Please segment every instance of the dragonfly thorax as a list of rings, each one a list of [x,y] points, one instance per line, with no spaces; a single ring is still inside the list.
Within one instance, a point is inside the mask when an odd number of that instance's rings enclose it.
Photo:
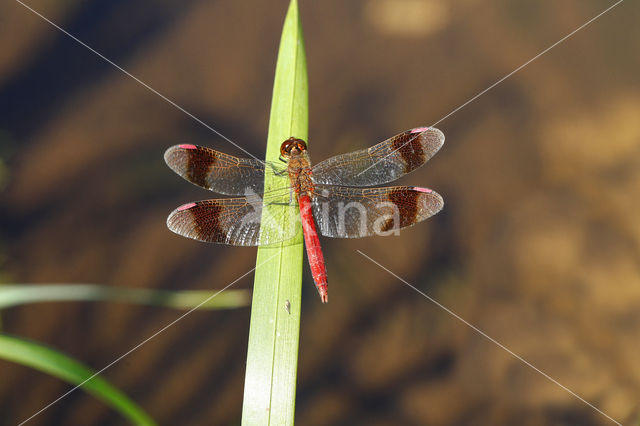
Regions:
[[[291,137],[282,143],[281,148],[281,153],[282,159],[287,161],[287,167],[292,189],[296,194],[310,194],[313,190],[313,183],[311,177],[311,169],[307,151],[307,144],[301,139]]]

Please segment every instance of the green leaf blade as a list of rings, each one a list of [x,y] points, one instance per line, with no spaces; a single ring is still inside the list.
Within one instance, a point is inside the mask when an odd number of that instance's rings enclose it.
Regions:
[[[69,301],[110,301],[160,306],[177,309],[192,309],[196,307],[201,310],[208,309],[227,309],[247,306],[249,301],[249,294],[247,290],[227,290],[221,293],[212,291],[198,290],[165,290],[138,288],[117,287],[93,284],[0,284],[0,310],[7,308],[24,304],[33,303]]]
[[[291,425],[294,421],[295,395],[300,321],[301,291],[303,252],[302,232],[297,232],[296,238],[276,246],[259,246],[254,285],[244,396],[242,421],[244,425],[263,424]],[[292,0],[284,23],[276,69],[268,135],[266,160],[277,162],[280,155],[280,144],[291,136],[308,140],[308,90],[306,60],[297,2]],[[287,178],[267,175],[265,182],[265,192],[289,186]],[[286,206],[265,206],[265,212],[273,217],[285,216],[276,209],[286,209]],[[301,227],[297,221],[295,226]]]
[[[40,344],[11,336],[0,334],[0,358],[36,369],[75,385],[83,383],[81,388],[99,399],[119,412],[132,423],[138,425],[155,425],[156,423],[137,405],[124,394],[98,375],[93,378],[94,372],[79,362],[64,354]]]

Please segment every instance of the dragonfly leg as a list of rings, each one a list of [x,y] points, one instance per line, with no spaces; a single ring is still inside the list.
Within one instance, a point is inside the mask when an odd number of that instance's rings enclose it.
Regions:
[[[289,171],[286,169],[278,169],[273,165],[275,164],[267,163],[271,167],[273,172],[275,176],[284,176]],[[287,163],[287,162],[288,161],[281,156],[280,155],[279,160],[284,162]]]

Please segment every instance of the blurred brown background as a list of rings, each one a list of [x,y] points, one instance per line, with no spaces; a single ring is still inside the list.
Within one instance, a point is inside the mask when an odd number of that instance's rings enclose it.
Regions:
[[[400,182],[435,188],[446,199],[444,212],[397,237],[347,241],[324,239],[332,302],[322,307],[305,264],[297,408],[298,424],[612,425],[608,420],[355,252],[363,251],[619,421],[636,425],[640,415],[640,76],[638,2],[627,1],[439,125],[448,140],[431,163]],[[165,228],[165,217],[176,205],[212,196],[179,178],[162,161],[163,150],[176,143],[196,143],[241,156],[239,150],[13,1],[0,3],[0,82],[1,270],[3,282],[70,282],[167,289],[220,289],[255,265],[255,249],[202,244],[176,236]],[[431,124],[613,3],[608,1],[410,0],[300,1],[310,79],[310,150],[315,161],[370,145],[410,127]],[[32,0],[27,3],[255,155],[263,157],[277,47],[288,1],[70,1]],[[162,425],[237,424],[240,419],[250,311],[246,309],[192,314],[108,370],[105,376],[137,401]],[[50,303],[11,309],[2,313],[3,331],[54,345],[98,370],[179,315],[176,310],[105,303]],[[26,368],[0,361],[0,424],[16,424],[69,389],[67,384]],[[123,424],[122,418],[82,391],[76,391],[33,420],[31,424],[100,425]],[[239,281],[237,288],[251,288],[252,276]]]

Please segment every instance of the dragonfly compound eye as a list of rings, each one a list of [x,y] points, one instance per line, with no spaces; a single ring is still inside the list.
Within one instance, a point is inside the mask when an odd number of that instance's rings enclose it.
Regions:
[[[295,142],[294,143],[294,138],[289,138],[283,142],[280,149],[282,157],[283,156],[288,156]]]
[[[282,156],[286,157],[290,156],[291,152],[294,148],[301,152],[306,150],[307,148],[306,144],[303,140],[291,137],[284,141],[281,146],[280,150]]]

